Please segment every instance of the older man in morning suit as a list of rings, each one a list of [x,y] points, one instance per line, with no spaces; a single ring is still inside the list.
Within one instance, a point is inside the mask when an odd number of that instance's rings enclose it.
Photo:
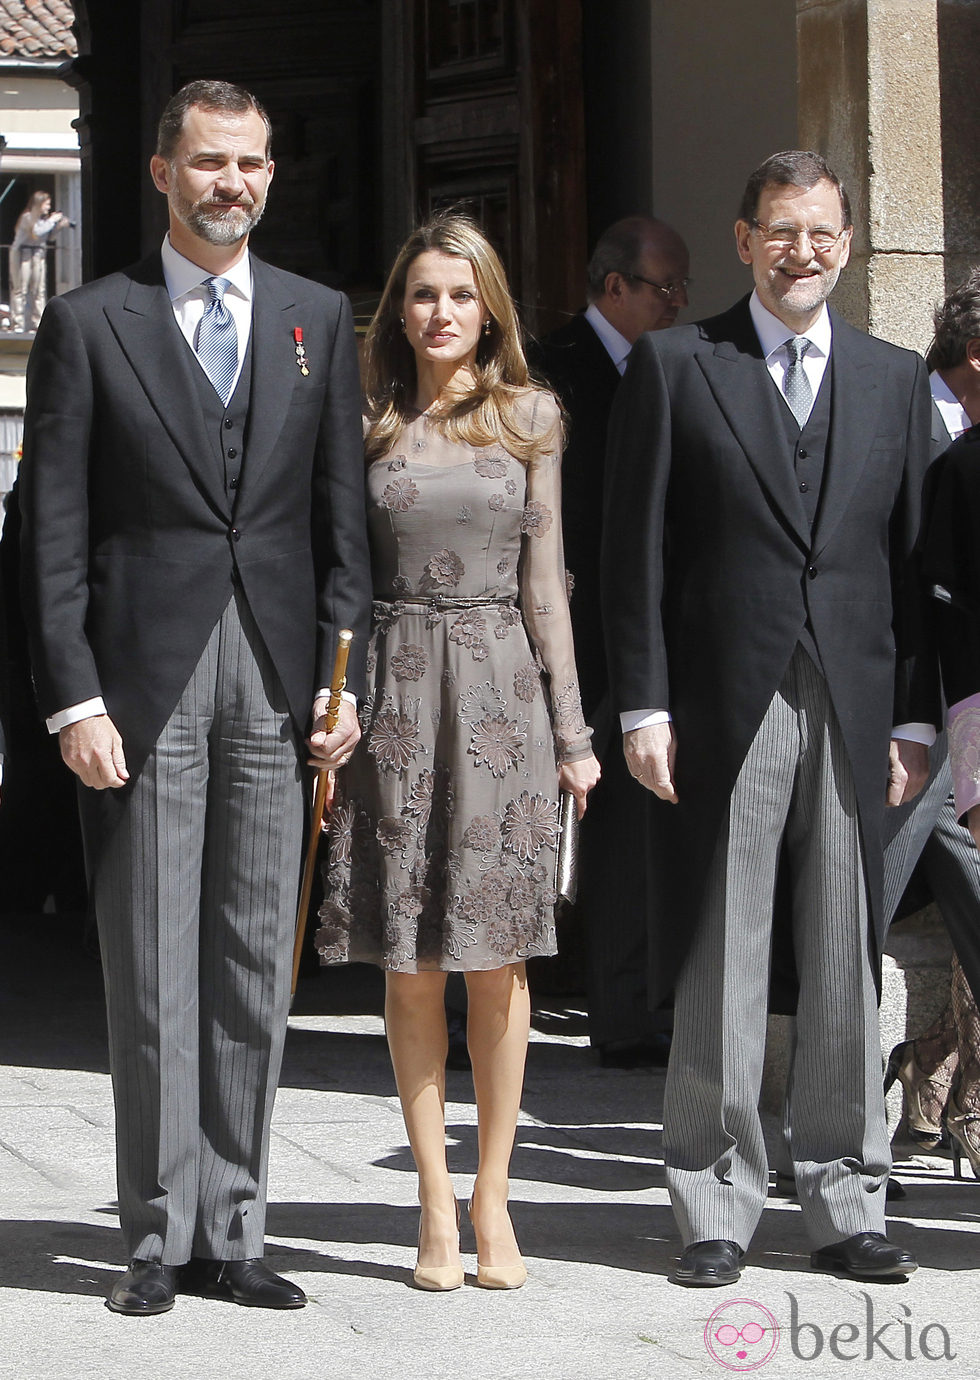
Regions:
[[[854,330],[825,307],[851,244],[850,207],[835,175],[818,155],[794,150],[768,159],[749,180],[735,230],[739,256],[752,268],[755,292],[720,317],[639,340],[617,397],[610,426],[603,588],[611,682],[632,773],[660,798],[654,832],[663,926],[654,936],[652,978],[666,985],[678,971],[674,1037],[663,1114],[668,1183],[685,1250],[673,1278],[681,1284],[715,1286],[735,1282],[768,1193],[768,1164],[758,1109],[777,865],[785,845],[790,871],[794,952],[800,981],[795,1052],[787,1089],[792,1159],[814,1267],[857,1277],[905,1276],[916,1261],[884,1236],[885,1187],[890,1161],[880,1076],[875,953],[882,933],[881,835],[885,797],[894,805],[921,787],[938,712],[933,657],[923,657],[925,613],[913,561],[923,477],[928,460],[929,396],[922,359]]]
[[[599,563],[606,436],[610,410],[633,344],[644,332],[670,328],[687,302],[689,255],[681,236],[664,221],[641,214],[617,220],[600,235],[588,265],[588,307],[528,351],[532,363],[555,389],[568,415],[568,432],[562,464],[562,517],[565,560],[574,582],[570,606],[584,713],[593,729],[593,744],[603,764],[603,777],[583,825],[579,902],[587,932],[587,983],[590,1037],[604,1067],[635,1067],[663,1061],[663,1037],[659,1037],[646,998],[648,904],[646,856],[647,806],[643,790],[628,774],[609,701],[599,594]]]
[[[161,120],[152,178],[168,200],[170,227],[162,249],[140,264],[48,303],[30,360],[23,471],[24,591],[40,706],[81,784],[81,809],[105,972],[116,1123],[120,1219],[131,1260],[110,1294],[109,1308],[131,1315],[164,1312],[179,1288],[252,1306],[300,1308],[306,1296],[262,1262],[270,1122],[285,1030],[304,800],[302,734],[314,719],[313,750],[326,767],[344,762],[358,736],[355,708],[346,702],[337,730],[326,736],[321,720],[337,628],[365,630],[369,601],[356,357],[349,304],[339,294],[261,263],[247,249],[272,176],[268,117],[249,92],[222,82],[194,82],[172,98]]]

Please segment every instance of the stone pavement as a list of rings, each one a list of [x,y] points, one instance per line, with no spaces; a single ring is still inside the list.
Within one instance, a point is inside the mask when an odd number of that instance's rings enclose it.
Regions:
[[[727,1290],[680,1290],[666,1280],[677,1247],[660,1158],[663,1075],[601,1071],[588,1050],[580,1009],[551,1000],[537,1014],[512,1174],[513,1213],[531,1273],[525,1289],[492,1294],[472,1286],[441,1297],[409,1287],[417,1229],[414,1178],[379,1019],[380,974],[362,968],[304,977],[291,1028],[272,1133],[268,1259],[307,1289],[311,1304],[301,1312],[276,1314],[182,1296],[167,1316],[133,1320],[108,1313],[102,1300],[124,1259],[115,1221],[112,1117],[98,964],[82,950],[76,928],[48,918],[0,923],[0,1377],[33,1380],[161,1376],[171,1380],[303,1380],[478,1377],[490,1380],[645,1380],[759,1370],[766,1376],[845,1376],[874,1364],[878,1376],[980,1375],[976,1285],[980,1263],[980,1184],[954,1181],[946,1156],[904,1160],[898,1170],[909,1196],[893,1212],[891,1233],[918,1254],[921,1269],[906,1285],[858,1284],[811,1273],[797,1208],[772,1196],[739,1285]],[[470,1076],[448,1075],[450,1164],[463,1198],[475,1169],[476,1129]],[[774,1333],[758,1338],[750,1323],[766,1322],[765,1308],[780,1327],[777,1351],[760,1366]],[[715,1356],[705,1346],[705,1322],[718,1307],[724,1310],[710,1332]],[[473,1237],[463,1228],[467,1268],[474,1269]]]

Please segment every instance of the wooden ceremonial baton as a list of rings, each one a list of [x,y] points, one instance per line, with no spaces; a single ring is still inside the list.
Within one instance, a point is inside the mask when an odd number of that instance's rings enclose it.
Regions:
[[[306,929],[307,917],[316,865],[319,841],[330,777],[329,769],[318,771],[313,806],[309,840],[307,849],[297,912],[292,972],[290,1007],[295,997]],[[346,671],[350,647],[354,635],[351,630],[345,629],[338,632],[338,641],[325,720],[325,730],[328,734],[335,728],[339,719],[342,693],[346,683]]]

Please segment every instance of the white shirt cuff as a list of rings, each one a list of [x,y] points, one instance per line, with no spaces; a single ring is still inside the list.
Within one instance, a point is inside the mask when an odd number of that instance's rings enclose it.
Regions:
[[[930,747],[936,742],[937,731],[933,724],[913,722],[895,726],[891,733],[891,738],[915,742]]]
[[[341,698],[351,704],[356,708],[357,704],[356,696],[351,691],[343,690],[341,693]],[[314,699],[326,698],[329,699],[331,692],[330,687],[319,689]]]
[[[60,711],[46,720],[46,725],[50,734],[56,734],[62,729],[85,718],[105,715],[107,711],[102,697],[95,697]]]
[[[671,722],[671,714],[665,710],[634,710],[620,713],[621,729],[624,734],[639,729],[659,724]]]

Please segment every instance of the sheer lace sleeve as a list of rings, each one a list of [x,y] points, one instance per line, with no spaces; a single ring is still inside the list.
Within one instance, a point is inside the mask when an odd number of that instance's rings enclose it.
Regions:
[[[553,726],[559,760],[572,761],[587,757],[591,749],[591,730],[584,721],[577,678],[565,572],[561,528],[561,433],[559,408],[550,393],[537,393],[529,399],[531,411],[530,425],[532,432],[549,436],[546,450],[527,465],[526,499],[522,522],[522,540],[519,573],[520,604],[525,625],[549,679]]]

